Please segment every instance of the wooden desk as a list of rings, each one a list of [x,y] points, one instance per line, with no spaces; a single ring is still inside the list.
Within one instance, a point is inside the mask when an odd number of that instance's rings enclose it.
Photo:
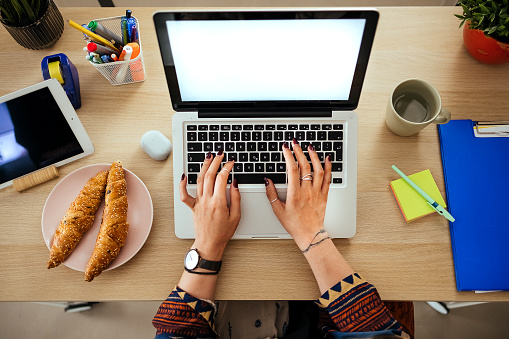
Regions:
[[[161,162],[150,159],[139,147],[140,137],[148,130],[159,129],[171,139],[171,106],[152,19],[155,8],[134,8],[133,12],[139,21],[147,77],[146,82],[112,87],[84,58],[82,35],[67,25],[61,39],[51,48],[40,51],[29,51],[17,45],[4,29],[0,29],[0,75],[0,96],[42,81],[40,62],[44,56],[64,52],[78,68],[81,83],[82,106],[77,112],[96,148],[95,154],[59,168],[61,177],[21,193],[9,187],[0,191],[0,301],[83,300],[163,300],[176,284],[183,270],[183,258],[192,242],[175,238],[173,215],[172,159]],[[384,300],[509,301],[509,293],[476,294],[456,291],[448,222],[436,214],[408,224],[403,220],[388,183],[398,177],[390,167],[395,163],[408,174],[429,168],[445,197],[437,129],[429,126],[415,137],[394,136],[385,126],[384,117],[386,104],[392,88],[401,80],[414,77],[426,79],[435,85],[442,96],[444,106],[450,109],[454,118],[507,120],[508,108],[504,102],[509,95],[507,80],[509,65],[487,66],[479,63],[469,56],[463,46],[459,21],[452,15],[460,10],[454,7],[380,8],[381,17],[359,107],[359,143],[357,235],[351,239],[338,239],[334,242],[353,267],[377,287]],[[90,164],[111,162],[118,159],[142,179],[151,193],[154,206],[154,221],[150,235],[140,252],[125,265],[103,274],[91,283],[84,282],[83,274],[63,266],[50,270],[46,269],[48,252],[41,233],[41,215],[47,196],[62,177],[77,169]],[[320,295],[311,271],[293,241],[232,241],[227,250],[217,290],[217,299],[315,299]],[[123,15],[123,8],[61,8],[64,18],[81,23],[96,18]]]

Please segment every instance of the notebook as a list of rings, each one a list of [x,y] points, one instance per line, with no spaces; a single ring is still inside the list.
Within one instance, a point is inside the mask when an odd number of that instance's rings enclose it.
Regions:
[[[402,178],[390,182],[390,185],[406,222],[410,222],[435,212],[437,211],[430,206],[424,198]],[[412,181],[439,204],[443,207],[447,207],[429,169],[428,169],[408,176]]]
[[[457,289],[461,291],[480,291],[509,290],[509,210],[509,181],[507,175],[509,164],[509,138],[501,137],[475,137],[475,123],[470,120],[452,120],[446,124],[438,125],[446,191],[449,211],[455,218],[455,222],[449,223]]]
[[[332,155],[333,169],[324,226],[332,237],[352,237],[356,231],[357,161],[357,115],[354,111],[358,104],[378,19],[378,12],[370,9],[314,10],[259,10],[225,11],[220,9],[207,11],[162,11],[154,14],[154,21],[174,114],[172,118],[175,232],[179,238],[194,238],[194,230],[191,210],[179,200],[178,190],[181,173],[186,173],[188,193],[196,195],[196,179],[206,153],[222,151],[237,161],[228,182],[237,179],[241,197],[241,220],[233,239],[291,239],[274,215],[266,195],[263,177],[274,180],[280,200],[286,200],[287,178],[285,165],[281,150],[282,143],[297,139],[304,148],[310,144],[316,147],[322,163],[327,155]]]

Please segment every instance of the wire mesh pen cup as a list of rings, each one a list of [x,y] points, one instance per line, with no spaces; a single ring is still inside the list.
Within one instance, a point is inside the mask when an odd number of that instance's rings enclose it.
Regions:
[[[145,69],[143,59],[141,41],[141,35],[138,21],[135,17],[131,17],[135,19],[138,37],[138,42],[140,50],[139,54],[136,58],[129,60],[98,64],[91,61],[90,63],[113,85],[120,85],[144,81],[146,77],[145,74]],[[104,27],[121,37],[122,36],[121,23],[121,16],[108,18],[96,19],[94,20],[99,23]]]

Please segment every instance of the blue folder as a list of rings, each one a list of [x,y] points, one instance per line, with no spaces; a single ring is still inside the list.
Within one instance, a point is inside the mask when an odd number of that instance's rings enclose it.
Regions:
[[[491,137],[483,138],[475,137],[474,132],[475,123],[470,120],[452,120],[446,124],[438,125],[448,207],[456,222],[449,222],[457,287],[458,291],[481,290],[509,290],[509,137]]]

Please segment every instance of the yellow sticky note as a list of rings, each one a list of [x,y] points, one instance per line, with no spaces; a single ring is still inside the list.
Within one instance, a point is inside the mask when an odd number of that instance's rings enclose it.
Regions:
[[[406,221],[409,222],[432,213],[436,212],[419,193],[414,190],[405,180],[401,178],[391,182],[390,185]],[[427,170],[422,171],[408,176],[411,180],[432,198],[439,204],[444,207],[446,207],[445,202],[428,168]]]

